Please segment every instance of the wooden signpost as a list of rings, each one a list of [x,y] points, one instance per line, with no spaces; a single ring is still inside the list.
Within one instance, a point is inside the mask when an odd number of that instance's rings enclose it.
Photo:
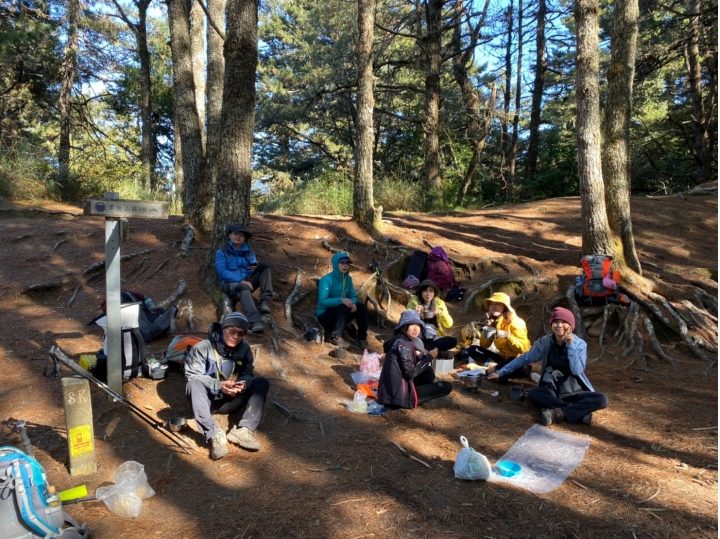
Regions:
[[[118,193],[107,192],[102,199],[85,199],[84,216],[105,216],[106,302],[107,324],[106,332],[107,354],[107,382],[109,387],[117,393],[122,395],[122,364],[121,307],[121,279],[120,264],[121,218],[168,219],[168,205],[164,202],[156,202],[121,200]]]

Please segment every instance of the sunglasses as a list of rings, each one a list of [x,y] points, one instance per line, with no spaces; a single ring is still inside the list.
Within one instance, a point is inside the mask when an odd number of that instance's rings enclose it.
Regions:
[[[225,328],[224,332],[225,331],[228,337],[232,337],[236,338],[239,337],[243,337],[246,333],[246,331],[242,329]]]

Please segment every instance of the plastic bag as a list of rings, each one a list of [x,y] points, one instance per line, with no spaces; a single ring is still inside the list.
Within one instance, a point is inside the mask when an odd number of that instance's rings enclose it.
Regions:
[[[466,480],[486,480],[490,477],[491,471],[491,465],[485,456],[474,451],[474,449],[470,448],[467,440],[463,435],[460,438],[463,447],[458,454],[454,466],[455,478]]]
[[[114,473],[115,484],[111,486],[96,488],[96,499],[103,500],[110,511],[120,516],[131,518],[135,518],[139,515],[142,505],[142,500],[152,497],[156,493],[149,485],[144,470],[144,466],[134,461],[126,461]]]
[[[380,364],[380,355],[376,353],[365,350],[362,357],[360,364],[360,372],[364,373],[368,375],[368,377],[372,377],[375,375],[379,375],[381,369]]]
[[[367,414],[368,407],[365,394],[361,391],[356,391],[352,402],[350,401],[345,401],[346,406],[348,410],[355,413]]]

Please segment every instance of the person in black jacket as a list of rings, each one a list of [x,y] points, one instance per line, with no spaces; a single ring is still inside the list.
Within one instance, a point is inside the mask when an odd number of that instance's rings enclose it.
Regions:
[[[413,343],[413,339],[417,339],[425,325],[416,310],[406,310],[402,314],[394,335],[384,343],[385,358],[379,381],[378,394],[378,402],[389,408],[401,408],[412,409],[426,401],[447,395],[452,391],[452,385],[447,382],[435,382],[435,374],[429,363],[438,356],[438,349],[434,348],[428,352],[417,348]]]
[[[214,323],[210,326],[209,337],[195,345],[187,355],[185,363],[186,394],[191,403],[195,420],[199,430],[212,445],[211,456],[216,460],[228,454],[227,440],[251,451],[257,451],[262,447],[254,437],[254,432],[261,420],[265,401],[269,388],[269,381],[265,378],[254,376],[253,356],[249,345],[243,338],[251,324],[242,313],[232,312],[227,315],[222,324]],[[241,409],[244,405],[245,410],[239,423],[226,433],[219,428],[212,414],[230,414]]]

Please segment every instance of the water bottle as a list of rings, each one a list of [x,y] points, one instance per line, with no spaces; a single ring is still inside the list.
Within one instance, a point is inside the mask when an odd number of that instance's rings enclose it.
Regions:
[[[63,510],[61,501],[58,495],[55,491],[56,490],[54,486],[48,486],[48,495],[46,502],[48,506],[46,510],[47,520],[50,525],[58,529],[62,529],[64,522]]]
[[[144,299],[144,303],[147,308],[151,311],[153,311],[157,308],[153,301],[150,297],[146,296]]]

